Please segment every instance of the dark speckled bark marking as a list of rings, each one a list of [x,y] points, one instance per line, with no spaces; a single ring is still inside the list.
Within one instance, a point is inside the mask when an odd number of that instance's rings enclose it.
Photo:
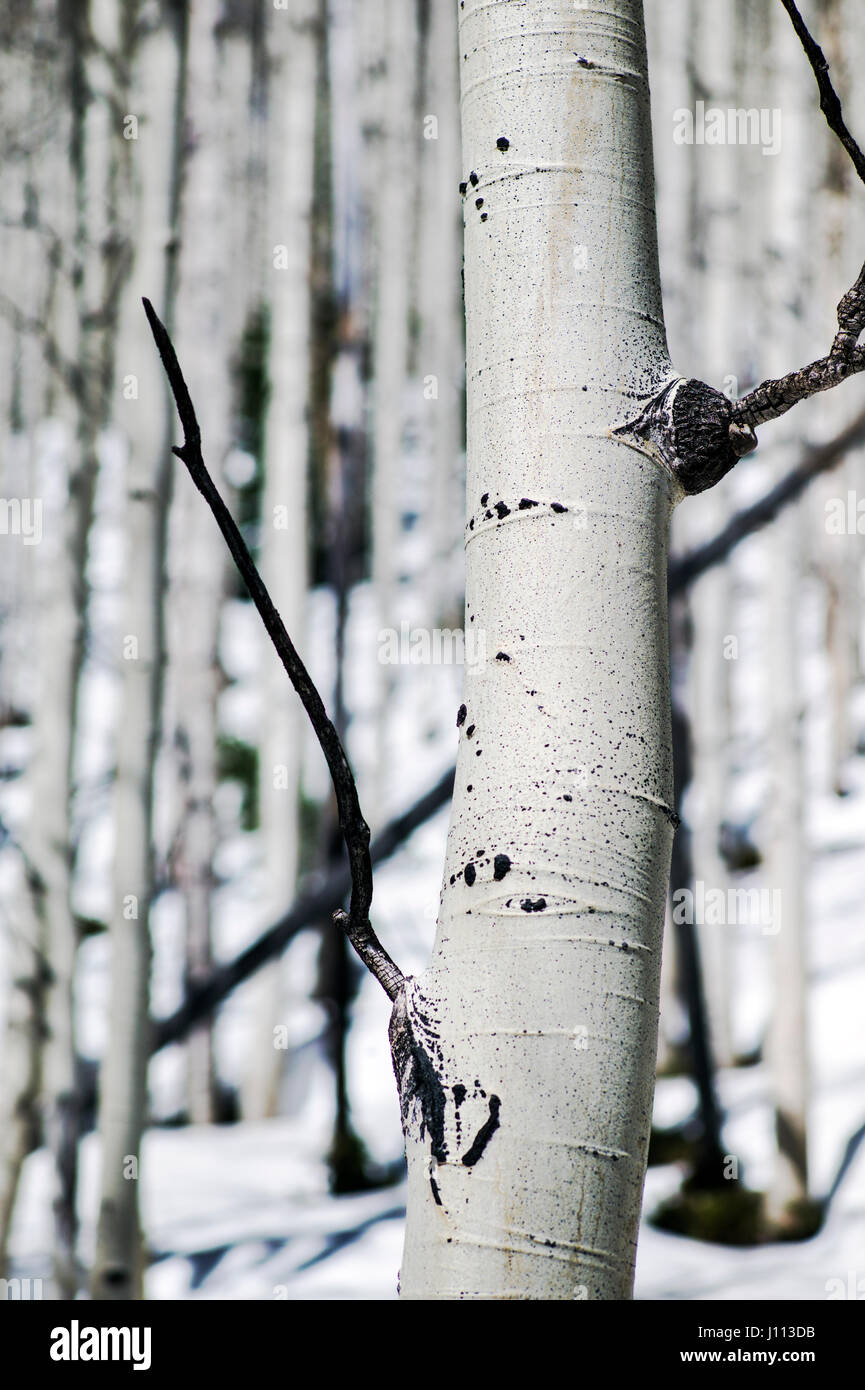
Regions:
[[[500,1097],[492,1094],[489,1098],[489,1118],[478,1132],[470,1148],[462,1157],[462,1163],[469,1168],[478,1162],[495,1132],[500,1126],[499,1118],[501,1107]]]
[[[470,887],[473,886],[476,879],[476,871],[474,863],[469,860],[464,869],[464,876],[466,884]]]
[[[494,881],[502,881],[511,868],[511,862],[509,856],[502,854],[497,854],[494,859]]]

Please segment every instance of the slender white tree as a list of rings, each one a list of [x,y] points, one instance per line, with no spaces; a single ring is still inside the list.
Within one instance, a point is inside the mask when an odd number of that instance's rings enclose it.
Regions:
[[[603,3],[552,17],[541,0],[529,0],[516,19],[509,5],[474,6],[460,11],[468,407],[466,620],[486,658],[467,674],[440,916],[431,966],[398,998],[393,1027],[409,1162],[408,1222],[400,1285],[404,1298],[627,1298],[630,1294],[653,1094],[662,927],[673,825],[664,580],[668,515],[684,489],[663,449],[627,426],[650,401],[686,401],[667,354],[658,279],[648,88],[641,2]]]
[[[110,1041],[102,1066],[99,1107],[101,1169],[96,1251],[90,1291],[95,1299],[126,1300],[141,1297],[143,1276],[138,1202],[141,1135],[146,1121],[149,1048],[150,910],[154,894],[153,803],[154,769],[159,740],[164,638],[163,609],[165,534],[172,462],[167,440],[168,416],[159,365],[141,334],[128,327],[124,350],[132,370],[122,373],[132,384],[124,420],[129,432],[126,485],[126,575],[124,629],[120,657],[122,704],[117,744],[113,897],[110,927],[111,962]],[[136,258],[126,312],[128,326],[145,290],[172,303],[177,180],[180,139],[178,94],[182,78],[180,27],[157,16],[139,35],[130,98],[135,110],[134,201],[138,230]]]
[[[267,253],[271,260],[267,286],[269,325],[267,370],[269,386],[264,439],[264,488],[260,553],[262,571],[275,603],[290,630],[303,634],[306,580],[308,423],[306,406],[310,371],[310,270],[319,0],[292,0],[291,8],[271,12],[266,25],[269,62],[268,110]],[[284,672],[268,642],[264,651],[262,732],[259,747],[259,800],[267,891],[265,919],[274,922],[287,908],[295,895],[299,853],[299,804],[302,738],[301,711],[286,696]],[[252,1119],[275,1113],[283,1052],[273,1047],[273,1027],[282,1020],[285,973],[280,962],[273,963],[255,989],[255,1032],[242,1094],[244,1115]],[[218,541],[211,517],[194,499]]]

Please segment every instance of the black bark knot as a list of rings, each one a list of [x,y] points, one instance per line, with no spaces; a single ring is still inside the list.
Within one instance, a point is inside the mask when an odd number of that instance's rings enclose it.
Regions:
[[[756,445],[756,439],[751,432],[734,422],[732,405],[727,397],[704,382],[690,378],[677,389],[672,404],[674,470],[686,493],[690,495],[697,494],[713,486],[732,469],[741,457]]]

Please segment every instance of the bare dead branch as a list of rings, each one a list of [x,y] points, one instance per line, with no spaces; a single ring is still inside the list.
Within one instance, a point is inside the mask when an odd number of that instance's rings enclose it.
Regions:
[[[844,121],[841,104],[829,76],[829,64],[821,48],[810,33],[800,13],[794,0],[781,0],[812,67],[820,95],[820,107],[831,130],[837,137],[849,155],[859,177],[865,184],[865,156]]]
[[[214,484],[203,460],[199,423],[171,341],[148,298],[142,302],[173,394],[184,433],[184,444],[172,450],[184,462],[192,480],[211,509],[277,653],[307,713],[325,757],[334,787],[340,826],[348,853],[351,876],[350,913],[335,912],[334,922],[343,929],[360,958],[393,1000],[404,977],[376,938],[368,919],[373,889],[368,826],[361,813],[354,777],[338,734],[327,714],[320,696],[292,642],[234,520]]]
[[[865,368],[865,351],[857,346],[865,321],[865,264],[855,283],[840,300],[837,310],[838,329],[828,355],[782,378],[765,381],[733,404],[733,420],[752,429],[783,414],[799,401],[831,388]],[[861,180],[865,183],[865,156],[844,122],[841,103],[831,81],[828,61],[805,24],[794,0],[781,0],[805,51],[814,73],[820,95],[820,105],[829,126],[849,155]]]
[[[836,386],[849,377],[865,370],[865,349],[856,347],[848,358],[833,359],[831,353],[780,379],[768,379],[732,404],[733,422],[753,429],[784,414],[800,401]]]

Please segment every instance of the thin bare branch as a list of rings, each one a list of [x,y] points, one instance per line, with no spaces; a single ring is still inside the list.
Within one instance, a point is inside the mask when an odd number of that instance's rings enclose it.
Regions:
[[[820,107],[831,130],[837,137],[849,155],[859,177],[865,184],[865,156],[844,121],[841,104],[829,76],[829,64],[821,48],[809,31],[794,0],[781,0],[813,70],[820,94]]]
[[[828,355],[782,378],[765,381],[733,404],[733,421],[752,429],[783,414],[799,401],[831,388],[865,368],[865,351],[857,346],[865,321],[865,264],[855,283],[840,300],[837,310],[838,329]],[[793,0],[781,0],[814,72],[820,95],[820,105],[829,126],[849,155],[861,180],[865,183],[865,156],[844,122],[841,103],[829,77],[829,65],[822,50],[811,34]]]
[[[334,787],[340,824],[349,859],[351,875],[350,913],[336,912],[333,921],[345,931],[353,947],[392,1000],[404,978],[374,934],[368,918],[373,889],[368,826],[361,813],[355,781],[338,733],[326,712],[320,696],[290,638],[236,524],[214,484],[203,460],[200,430],[191,399],[169,335],[146,297],[142,302],[173,394],[184,433],[184,444],[172,450],[184,462],[192,480],[211,509],[277,653],[307,713],[325,757]]]
[[[768,379],[732,404],[733,423],[753,429],[784,414],[800,401],[832,388],[848,378],[865,370],[865,349],[856,346],[850,356],[833,359],[831,353],[779,379]]]

